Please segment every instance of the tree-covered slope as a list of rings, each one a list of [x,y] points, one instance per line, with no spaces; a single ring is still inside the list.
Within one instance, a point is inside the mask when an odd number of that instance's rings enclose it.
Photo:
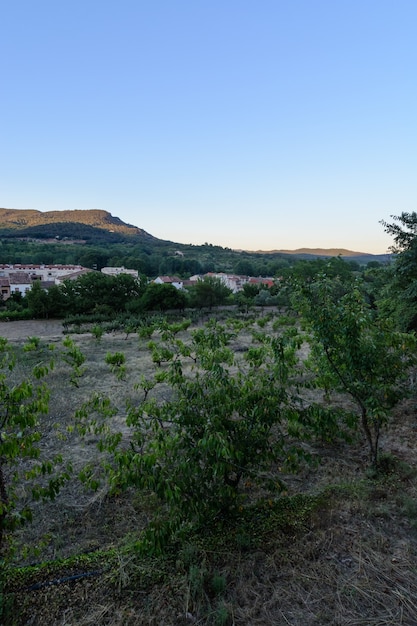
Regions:
[[[139,237],[149,239],[154,239],[149,233],[135,226],[124,223],[119,217],[114,217],[107,211],[94,209],[88,210],[71,210],[42,212],[36,210],[0,209],[0,233],[2,237],[12,236],[48,238],[67,237],[90,240],[96,238],[114,240],[112,236],[116,233],[125,237]]]

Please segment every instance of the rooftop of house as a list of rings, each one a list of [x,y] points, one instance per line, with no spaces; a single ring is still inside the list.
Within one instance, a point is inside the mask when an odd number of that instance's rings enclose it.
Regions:
[[[9,274],[9,280],[10,284],[30,284],[32,283],[32,279],[28,272],[12,272],[10,273]]]
[[[182,281],[183,280],[176,276],[158,276],[156,280],[158,279],[164,283],[172,283],[176,282],[177,283],[181,283]]]

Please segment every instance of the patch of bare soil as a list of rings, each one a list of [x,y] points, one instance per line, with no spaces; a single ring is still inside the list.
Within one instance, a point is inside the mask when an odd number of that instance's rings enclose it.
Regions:
[[[50,339],[60,337],[63,335],[63,328],[61,320],[24,320],[18,321],[0,322],[0,336],[4,337],[10,341],[26,339],[29,337],[38,337],[46,339]]]
[[[320,503],[299,527],[272,525],[257,542],[257,520],[253,520],[253,536],[238,536],[232,525],[224,534],[221,549],[214,550],[210,542],[187,546],[179,553],[161,560],[143,560],[122,548],[126,538],[146,526],[151,511],[144,509],[140,496],[135,491],[111,497],[104,485],[95,493],[86,491],[76,480],[65,487],[56,502],[35,506],[33,523],[16,536],[19,543],[39,548],[36,558],[17,551],[16,565],[35,560],[54,560],[88,553],[96,550],[114,548],[110,570],[101,562],[75,561],[59,570],[34,575],[33,588],[20,588],[16,583],[10,597],[16,612],[15,625],[120,625],[178,626],[182,625],[289,626],[364,626],[417,626],[417,499],[415,450],[417,443],[416,398],[402,402],[392,417],[392,423],[382,438],[382,447],[387,459],[386,473],[377,477],[370,476],[367,469],[367,451],[362,443],[333,445],[314,444],[314,452],[320,455],[320,464],[288,479],[288,494],[322,494]],[[67,369],[63,366],[55,369],[49,382],[52,390],[51,411],[42,424],[44,450],[51,454],[60,450],[71,459],[76,471],[88,460],[98,459],[95,438],[80,439],[76,434],[64,434],[76,410],[93,390],[105,392],[119,408],[114,425],[124,429],[126,389],[135,402],[134,383],[153,368],[144,341],[135,336],[105,335],[99,343],[89,335],[74,338],[87,357],[84,374],[77,389],[69,384]],[[127,381],[118,381],[103,360],[108,351],[125,353],[127,358]],[[212,581],[217,577],[225,582],[216,590]],[[60,341],[54,330],[50,338],[58,348]],[[32,329],[24,338],[38,334]]]

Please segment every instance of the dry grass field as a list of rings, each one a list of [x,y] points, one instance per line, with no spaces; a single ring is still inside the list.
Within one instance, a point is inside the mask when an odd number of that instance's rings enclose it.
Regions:
[[[248,509],[241,517],[191,537],[182,545],[171,547],[163,557],[140,557],[131,546],[152,515],[152,501],[133,491],[110,495],[105,483],[95,492],[88,491],[75,479],[65,486],[55,502],[34,504],[34,522],[15,535],[17,546],[14,564],[5,593],[10,625],[86,626],[123,625],[175,626],[186,625],[307,626],[311,625],[358,626],[417,626],[417,469],[415,452],[417,442],[416,398],[408,399],[397,407],[382,441],[386,470],[375,477],[367,467],[367,451],[362,443],[332,445],[316,444],[313,452],[321,457],[318,466],[286,478],[287,490],[280,498]],[[126,397],[135,397],[134,383],[153,366],[143,338],[121,334],[104,335],[99,342],[89,334],[73,336],[86,357],[85,370],[77,388],[70,385],[66,366],[58,365],[47,380],[51,390],[50,414],[42,420],[42,446],[46,455],[61,451],[78,472],[86,462],[99,457],[94,436],[83,438],[67,431],[75,412],[94,390],[108,394],[119,409],[114,425],[129,434],[124,423]],[[59,349],[63,335],[59,322],[2,323],[0,334],[17,344],[34,335]],[[126,354],[127,374],[125,382],[115,379],[104,359],[108,351]]]

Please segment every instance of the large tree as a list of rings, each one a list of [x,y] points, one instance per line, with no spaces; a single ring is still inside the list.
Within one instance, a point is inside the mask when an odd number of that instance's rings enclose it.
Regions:
[[[394,237],[394,243],[392,249],[396,256],[388,275],[386,285],[382,292],[378,302],[380,309],[386,316],[394,319],[398,328],[405,330],[417,330],[417,212],[403,213],[399,216],[393,216],[394,223],[382,222],[386,232]]]
[[[232,293],[232,291],[222,282],[220,278],[212,276],[207,276],[202,279],[197,281],[196,285],[190,289],[192,305],[198,308],[218,306],[226,303],[227,300]]]
[[[178,289],[171,284],[160,284],[152,283],[147,286],[140,300],[140,305],[143,310],[152,311],[164,311],[172,309],[184,309],[186,305],[187,299],[186,293],[183,291]]]
[[[393,237],[395,243],[391,246],[391,250],[396,253],[402,252],[410,248],[414,244],[417,234],[417,212],[402,212],[399,216],[391,215],[391,217],[394,221],[390,223],[383,220],[380,220],[386,232]]]
[[[66,302],[67,310],[76,314],[88,314],[101,309],[117,312],[126,310],[126,305],[132,300],[139,297],[143,291],[139,281],[130,275],[121,274],[117,276],[112,276],[106,275],[100,272],[90,272],[81,276],[74,281],[68,280],[64,281],[62,289]]]
[[[310,335],[311,351],[310,364],[315,375],[316,384],[328,390],[336,390],[348,394],[357,406],[361,424],[368,446],[372,464],[377,466],[379,459],[379,440],[382,426],[388,422],[391,409],[405,395],[409,368],[415,361],[416,341],[414,335],[402,333],[395,330],[389,320],[380,318],[367,302],[359,282],[348,290],[336,280],[321,274],[313,282],[300,284],[293,296],[293,304],[301,313]]]

